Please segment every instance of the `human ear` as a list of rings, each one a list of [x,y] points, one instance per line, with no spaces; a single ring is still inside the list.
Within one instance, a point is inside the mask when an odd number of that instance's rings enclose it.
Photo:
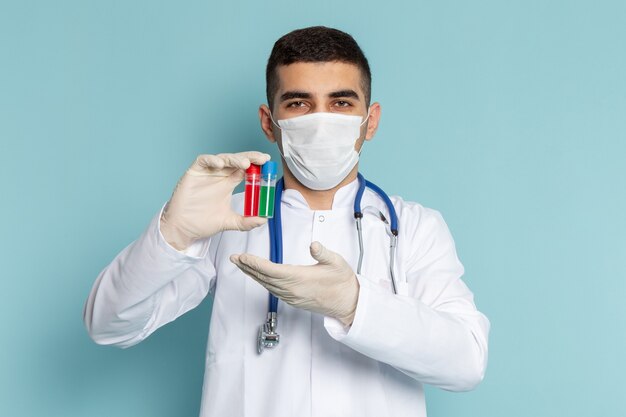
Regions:
[[[259,116],[261,127],[263,131],[269,142],[274,143],[276,142],[276,138],[274,135],[274,125],[271,118],[271,111],[267,105],[263,104],[259,108]]]
[[[365,140],[371,140],[374,136],[377,130],[381,115],[381,108],[380,103],[376,102],[371,105],[369,111],[369,119],[367,125],[367,132],[366,130]]]

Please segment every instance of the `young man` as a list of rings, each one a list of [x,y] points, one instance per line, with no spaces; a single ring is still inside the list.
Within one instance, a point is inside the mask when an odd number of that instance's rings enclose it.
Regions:
[[[453,241],[441,216],[437,212],[392,196],[400,230],[394,263],[390,259],[388,227],[380,215],[389,216],[389,209],[378,195],[367,188],[362,198],[364,259],[358,275],[359,251],[353,207],[359,184],[357,179],[358,157],[364,142],[373,138],[380,120],[380,104],[370,104],[370,72],[367,60],[351,35],[321,26],[294,31],[276,41],[267,65],[267,104],[259,108],[261,126],[269,141],[277,144],[282,156],[285,189],[281,199],[284,263],[269,262],[268,226],[263,218],[242,217],[243,197],[232,193],[251,163],[264,164],[270,156],[257,152],[199,156],[178,183],[171,198],[139,239],[122,251],[98,277],[85,306],[84,319],[90,335],[98,343],[130,347],[200,303],[209,292],[214,297],[203,391],[201,416],[426,416],[422,382],[455,391],[470,390],[482,380],[486,365],[489,322],[474,306],[472,294],[460,278],[464,270],[456,255]],[[268,290],[281,299],[278,309],[280,344],[259,354],[255,338],[267,315]],[[395,273],[396,284],[392,284],[390,265]]]

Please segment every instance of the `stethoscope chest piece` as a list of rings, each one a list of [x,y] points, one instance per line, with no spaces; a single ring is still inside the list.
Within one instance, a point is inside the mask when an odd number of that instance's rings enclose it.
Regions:
[[[260,326],[258,334],[257,345],[257,351],[260,355],[265,348],[274,348],[279,344],[280,336],[276,331],[277,323],[277,312],[269,312],[268,314],[266,323]]]

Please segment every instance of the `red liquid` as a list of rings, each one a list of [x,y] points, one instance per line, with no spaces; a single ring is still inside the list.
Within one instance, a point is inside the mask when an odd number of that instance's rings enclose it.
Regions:
[[[258,212],[260,187],[260,175],[247,175],[244,194],[244,216],[258,216]]]

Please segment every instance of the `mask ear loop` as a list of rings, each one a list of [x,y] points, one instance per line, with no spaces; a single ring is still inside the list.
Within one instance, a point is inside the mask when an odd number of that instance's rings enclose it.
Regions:
[[[273,118],[272,113],[271,111],[269,112],[270,118],[272,122],[277,128],[282,130],[281,128],[276,122]]]
[[[273,118],[272,113],[271,111],[269,112],[270,118],[272,122],[278,129],[282,131],[282,129],[276,122]],[[279,153],[283,159],[284,161],[285,157],[283,153],[280,148],[282,147],[278,146],[277,147]]]
[[[361,123],[359,127],[363,126],[366,122],[368,122],[370,115],[371,106],[369,106],[367,115],[363,122]],[[359,158],[365,144],[365,139],[358,152],[358,154]],[[367,135],[367,132],[366,133]]]
[[[367,115],[366,117],[360,125],[359,127],[363,126],[363,124],[364,124],[368,121],[370,116],[371,106],[369,106],[368,109]]]

